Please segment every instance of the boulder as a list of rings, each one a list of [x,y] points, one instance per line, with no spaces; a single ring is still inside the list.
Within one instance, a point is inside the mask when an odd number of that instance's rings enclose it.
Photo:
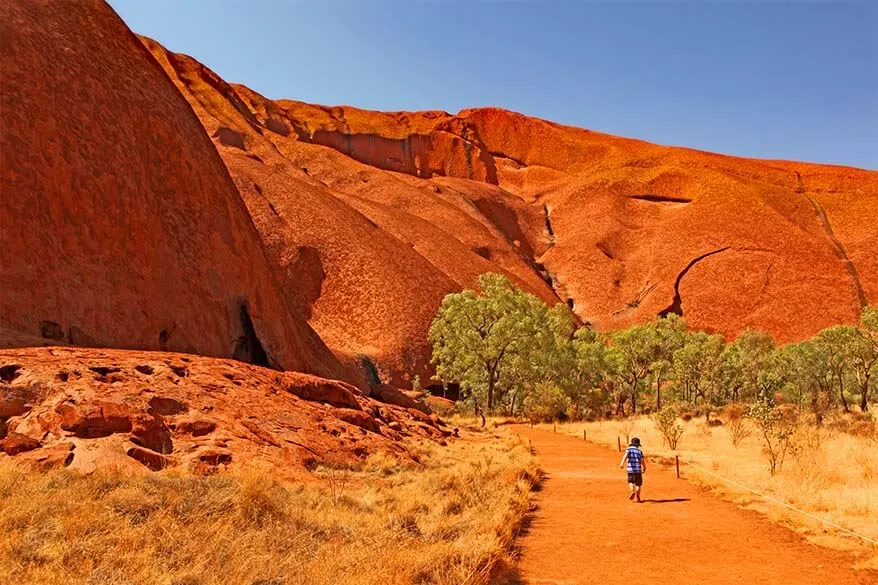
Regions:
[[[360,410],[356,410],[341,408],[332,413],[335,417],[345,422],[375,433],[380,432],[380,426],[377,420],[368,414]]]
[[[73,443],[66,442],[44,447],[24,453],[18,456],[17,460],[22,463],[26,464],[40,471],[47,471],[64,467],[69,466],[74,459],[74,452],[75,446]]]
[[[116,433],[130,432],[133,426],[132,419],[134,415],[133,409],[124,403],[101,400],[77,403],[71,402],[65,402],[56,407],[55,411],[61,416],[61,428],[83,438],[93,438],[106,436]]]
[[[132,445],[126,449],[126,455],[137,461],[153,471],[159,471],[165,469],[174,465],[174,460],[162,454],[147,448],[137,445]]]
[[[346,383],[334,380],[328,380],[303,374],[291,372],[284,372],[281,377],[281,385],[288,392],[308,401],[323,402],[333,406],[361,410],[357,397],[360,393],[356,388]]]
[[[0,443],[0,448],[8,455],[13,456],[28,451],[38,449],[41,445],[40,441],[31,437],[15,432],[10,432]]]
[[[416,401],[397,388],[383,384],[372,386],[370,396],[379,401],[404,408],[417,410],[427,414],[428,410],[423,403]]]

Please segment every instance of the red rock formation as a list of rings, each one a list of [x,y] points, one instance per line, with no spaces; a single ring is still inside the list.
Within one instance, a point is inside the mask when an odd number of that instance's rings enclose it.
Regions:
[[[329,347],[352,363],[365,355],[376,363],[383,382],[403,386],[416,374],[426,381],[430,375],[427,330],[444,295],[472,286],[482,272],[502,272],[550,302],[559,302],[550,288],[532,268],[532,248],[543,245],[541,235],[524,235],[516,222],[539,225],[538,211],[488,185],[467,181],[428,182],[362,164],[331,149],[300,140],[297,124],[280,106],[241,86],[231,86],[193,59],[168,52],[152,40],[143,40],[193,107],[229,169],[255,221],[289,300],[304,314]],[[497,223],[485,216],[484,209],[503,220]]]
[[[45,343],[173,350],[230,357],[356,381],[376,363],[382,382],[403,387],[417,374],[425,383],[431,373],[426,331],[444,295],[473,285],[479,273],[499,271],[549,302],[568,301],[582,320],[604,330],[621,327],[669,312],[681,313],[694,326],[733,336],[748,327],[765,329],[783,341],[803,338],[830,324],[854,321],[862,304],[878,299],[878,173],[832,166],[735,158],[609,136],[491,108],[446,112],[387,113],[270,100],[245,87],[229,84],[198,62],[144,39],[147,51],[103,2],[15,1],[1,3],[3,59],[0,207],[0,346],[15,347]],[[136,416],[94,402],[64,410],[70,429],[109,429],[122,416],[139,442],[129,455],[150,468],[168,463],[140,450],[160,446],[169,431],[154,422],[161,403]],[[0,415],[11,420],[34,398],[13,383],[0,398]],[[352,410],[351,397],[335,386],[334,404]],[[195,417],[185,427],[209,436],[209,424]],[[306,399],[326,382],[294,385]],[[200,460],[205,466],[226,456],[213,450]],[[370,428],[363,416],[346,413],[358,428]],[[121,373],[106,371],[96,383],[112,383]],[[61,446],[47,461],[67,460]]]
[[[41,468],[66,465],[84,472],[108,465],[143,471],[180,467],[200,473],[213,473],[220,465],[234,466],[257,459],[276,465],[284,473],[297,474],[318,463],[352,464],[376,452],[394,453],[404,458],[410,457],[405,439],[413,436],[439,441],[452,434],[421,411],[381,402],[363,396],[357,388],[345,383],[293,372],[280,372],[235,361],[174,353],[70,348],[28,348],[0,350],[0,367],[15,368],[16,377],[0,381],[0,396],[17,397],[16,407],[0,410],[0,451]]]
[[[783,341],[802,339],[829,325],[856,321],[862,304],[878,300],[878,173],[836,166],[737,158],[625,139],[556,124],[493,108],[466,110],[454,116],[443,112],[372,112],[349,107],[321,107],[287,100],[271,101],[242,86],[228,84],[189,57],[167,53],[153,41],[144,40],[197,112],[244,194],[261,234],[270,244],[272,260],[288,270],[305,245],[324,280],[313,288],[311,323],[332,348],[353,348],[374,357],[393,374],[406,362],[396,357],[403,348],[414,348],[414,362],[425,362],[424,331],[443,291],[472,284],[473,275],[488,270],[505,272],[549,301],[542,279],[586,321],[603,330],[622,327],[670,312],[680,313],[695,327],[734,336],[747,328],[761,328]],[[328,202],[352,208],[375,225],[366,251],[333,256],[330,243],[359,224],[321,210]],[[436,281],[434,271],[376,243],[389,237],[405,243],[449,280]],[[301,226],[289,231],[289,218],[309,217],[317,208],[326,219],[303,245]],[[391,270],[374,271],[363,258],[373,258]],[[275,176],[284,186],[264,188]],[[262,209],[274,206],[274,221]]]
[[[174,350],[226,357],[334,376],[341,374],[340,366],[310,327],[291,309],[279,290],[254,225],[227,171],[194,114],[140,42],[104,2],[94,1],[11,0],[0,3],[3,72],[0,144],[0,283],[0,346],[55,344]]]

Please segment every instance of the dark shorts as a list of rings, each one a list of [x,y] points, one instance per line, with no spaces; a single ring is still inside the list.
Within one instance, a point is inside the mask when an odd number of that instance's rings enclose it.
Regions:
[[[627,476],[629,484],[633,484],[637,486],[642,486],[643,480],[642,473],[628,473]]]

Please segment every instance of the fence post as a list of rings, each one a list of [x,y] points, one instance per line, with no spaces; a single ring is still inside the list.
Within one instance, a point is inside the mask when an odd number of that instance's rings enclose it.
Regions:
[[[680,476],[680,467],[679,456],[675,455],[676,472],[676,476],[679,480]]]
[[[617,436],[617,447],[619,452],[621,452],[621,440],[619,436]]]
[[[556,428],[556,424],[553,420],[553,432],[557,432]]]
[[[583,440],[586,441],[587,441],[587,433],[586,429],[583,429]]]

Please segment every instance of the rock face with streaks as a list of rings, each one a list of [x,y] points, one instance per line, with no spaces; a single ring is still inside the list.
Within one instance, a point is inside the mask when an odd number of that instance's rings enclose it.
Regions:
[[[416,375],[427,385],[431,373],[427,329],[444,295],[473,286],[481,273],[498,271],[549,303],[566,302],[584,323],[606,331],[672,313],[681,314],[691,325],[731,337],[748,328],[763,328],[782,342],[806,337],[831,324],[854,322],[863,303],[878,301],[878,172],[833,166],[736,158],[605,135],[492,108],[448,112],[377,112],[267,99],[251,89],[225,81],[199,62],[132,34],[107,5],[100,1],[12,0],[0,4],[3,60],[0,205],[0,346],[64,345],[186,352],[338,378],[408,405],[393,388],[411,386]],[[129,457],[150,468],[166,465],[161,446],[169,432],[150,413],[168,405],[124,407],[90,401],[53,408],[59,437],[101,440],[122,434],[134,436]],[[346,423],[371,432],[376,428],[355,407],[361,398],[333,382],[313,379],[287,393],[307,402],[324,395]],[[0,420],[12,420],[41,397],[33,387],[12,385],[0,397]],[[66,443],[58,442],[16,454],[54,450],[46,461],[67,460]],[[190,434],[211,435],[209,421],[179,419]],[[107,371],[91,382],[111,385],[119,372]],[[12,451],[33,445],[15,435]]]
[[[404,385],[412,374],[429,375],[426,329],[443,295],[472,285],[479,272],[501,272],[549,302],[566,301],[583,322],[606,331],[674,312],[694,326],[733,337],[748,328],[764,329],[781,341],[802,339],[831,324],[855,322],[863,303],[878,301],[878,172],[834,166],[737,158],[626,139],[557,124],[494,108],[465,110],[455,115],[442,112],[379,112],[268,99],[246,87],[228,83],[190,57],[169,52],[152,40],[142,39],[197,113],[238,185],[278,271],[287,278],[289,295],[328,345],[341,354],[370,356],[386,380]]]
[[[340,364],[281,292],[253,222],[226,169],[191,109],[136,37],[104,2],[94,1],[11,0],[0,4],[2,56],[0,163],[0,347],[49,344],[183,351],[332,376],[341,375]]]

